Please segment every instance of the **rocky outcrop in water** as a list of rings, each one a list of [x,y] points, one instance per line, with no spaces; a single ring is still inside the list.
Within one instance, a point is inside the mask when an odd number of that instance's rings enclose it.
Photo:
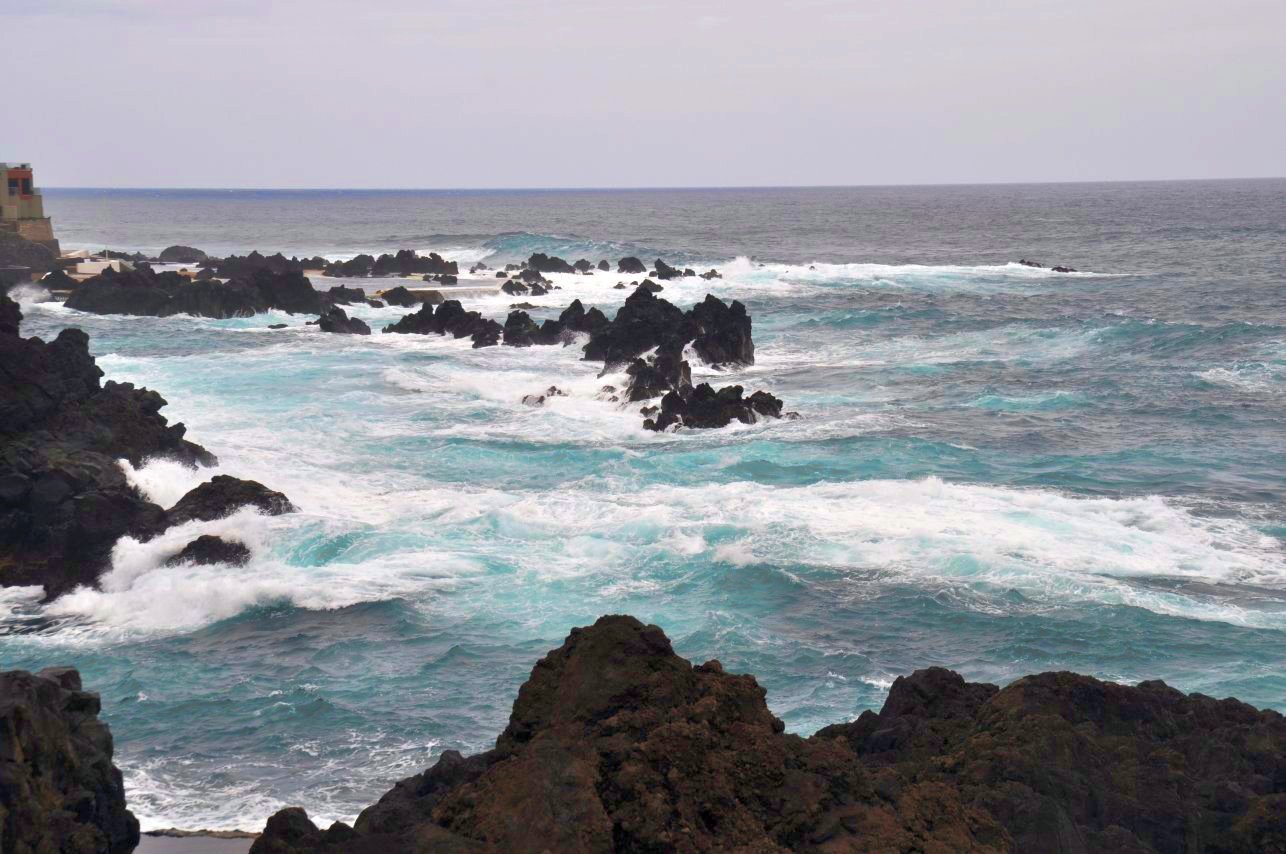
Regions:
[[[628,256],[619,260],[617,267],[617,272],[623,274],[642,274],[647,272],[647,268],[640,259],[632,256]]]
[[[436,307],[427,303],[417,312],[405,316],[395,323],[387,326],[382,331],[386,333],[451,335],[456,338],[471,338],[475,349],[498,344],[503,331],[501,325],[475,311],[465,311],[458,300],[447,300]]]
[[[162,250],[158,257],[158,262],[165,263],[194,264],[207,260],[207,254],[202,250],[187,246],[179,245],[173,245]]]
[[[1020,678],[1007,688],[972,683],[936,667],[896,680],[882,711],[824,729],[808,739],[789,734],[765,704],[766,693],[752,676],[727,674],[716,660],[695,667],[675,654],[661,628],[614,615],[571,633],[563,644],[539,661],[518,693],[508,725],[490,751],[468,757],[446,750],[431,769],[401,782],[360,815],[352,828],[339,823],[322,832],[298,809],[275,814],[252,849],[253,853],[516,850],[574,852],[649,851],[750,851],[1101,852],[1260,852],[1281,850],[1286,838],[1286,719],[1238,702],[1183,694],[1156,681],[1129,688],[1066,672]]]
[[[648,430],[662,431],[675,427],[706,429],[726,427],[735,421],[748,424],[755,423],[763,418],[782,418],[782,401],[767,392],[757,391],[747,397],[743,397],[744,389],[741,385],[728,386],[716,390],[708,384],[703,383],[686,392],[679,386],[662,396],[660,409],[655,418],[645,419],[644,426]]]
[[[371,329],[364,321],[356,317],[349,317],[344,310],[338,307],[334,307],[320,316],[317,323],[318,327],[325,332],[339,334],[371,335]]]
[[[526,262],[526,269],[540,273],[573,273],[577,272],[576,266],[557,256],[550,256],[543,253],[533,253]]]
[[[51,668],[35,674],[24,671],[0,672],[0,849],[8,854],[128,854],[140,840],[139,823],[127,809],[121,772],[113,765],[113,742],[107,726],[99,720],[100,696],[83,690],[78,672],[69,668]]]
[[[213,535],[201,535],[187,545],[177,554],[167,560],[165,565],[176,565],[186,563],[201,565],[225,564],[235,566],[241,566],[248,562],[251,556],[249,549],[243,543],[236,541],[229,541]]]
[[[228,279],[250,277],[264,271],[275,274],[301,273],[306,269],[319,269],[327,263],[322,258],[300,259],[295,257],[287,258],[279,252],[267,257],[257,251],[253,251],[245,256],[232,255],[221,259],[208,259],[196,263],[204,268],[213,270],[219,278]]]
[[[294,512],[294,506],[283,493],[273,490],[256,481],[245,480],[227,475],[217,475],[187,492],[165,515],[162,529],[192,521],[210,521],[223,518],[244,507],[254,507],[264,515],[274,516]]]
[[[80,585],[92,586],[109,566],[112,547],[124,535],[146,540],[171,526],[195,519],[219,519],[239,507],[251,504],[270,514],[290,508],[286,497],[256,483],[221,475],[191,491],[167,513],[130,485],[117,461],[124,458],[137,468],[152,458],[170,458],[191,466],[215,464],[214,455],[186,439],[183,424],[169,424],[159,411],[167,404],[160,394],[125,383],[105,382],[88,349],[88,337],[79,329],[64,329],[53,342],[19,336],[20,310],[12,300],[0,296],[0,586],[42,586],[49,600]]]
[[[334,277],[386,277],[393,276],[408,277],[430,275],[459,275],[458,262],[445,260],[436,252],[424,257],[409,249],[404,249],[392,254],[382,254],[377,258],[368,254],[360,254],[346,261],[327,263],[322,270],[324,275]]]
[[[175,272],[156,273],[147,267],[128,271],[120,272],[109,269],[77,286],[66,300],[67,307],[91,313],[165,317],[180,314],[217,318],[246,317],[273,309],[294,313],[320,314],[328,302],[300,272],[274,272],[265,268],[224,282],[216,280],[194,280]]]
[[[160,511],[128,484],[116,460],[123,458],[138,466],[152,457],[168,457],[192,465],[216,462],[205,449],[186,440],[183,424],[170,425],[159,412],[166,402],[159,394],[127,383],[101,382],[102,373],[88,350],[88,335],[77,329],[64,329],[53,342],[20,337],[17,326],[22,314],[9,298],[0,296],[0,585],[43,585],[50,598],[81,584],[92,584],[107,563],[112,546],[120,536],[156,525]]]

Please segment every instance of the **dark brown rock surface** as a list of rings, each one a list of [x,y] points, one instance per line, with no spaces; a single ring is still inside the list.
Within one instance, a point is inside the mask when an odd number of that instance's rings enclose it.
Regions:
[[[717,661],[694,667],[675,654],[661,629],[616,615],[573,633],[534,667],[493,750],[467,758],[449,750],[425,773],[403,780],[358,818],[353,829],[339,823],[322,832],[299,810],[285,810],[271,818],[253,853],[417,851],[694,851],[1049,852],[1281,852],[1286,848],[1286,723],[1278,713],[1174,690],[1156,682],[1127,687],[1067,673],[1033,675],[1004,688],[967,682],[949,670],[925,669],[895,682],[883,711],[825,729],[808,739],[785,734],[754,677],[726,674]]]
[[[77,671],[61,667],[34,674],[23,671],[0,672],[0,850],[8,854],[43,854],[50,851],[65,854],[115,854],[133,851],[139,840],[139,824],[127,809],[121,772],[112,764],[113,746],[110,731],[99,719],[99,695],[83,691]]]

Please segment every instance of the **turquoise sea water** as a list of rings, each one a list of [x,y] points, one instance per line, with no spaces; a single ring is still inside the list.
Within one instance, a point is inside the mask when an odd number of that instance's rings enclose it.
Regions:
[[[503,726],[516,689],[541,654],[602,613],[627,612],[664,626],[682,655],[757,675],[790,730],[804,733],[880,706],[894,677],[933,664],[1000,684],[1036,670],[1069,669],[1127,682],[1149,679],[1286,711],[1286,181],[834,190],[420,193],[49,191],[46,204],[66,245],[156,250],[168,244],[336,255],[410,247],[493,264],[543,251],[595,260],[629,253],[721,268],[724,280],[668,282],[663,296],[685,309],[708,293],[745,301],[754,319],[757,365],[734,376],[698,375],[773,391],[803,418],[718,431],[649,435],[635,412],[598,399],[605,378],[573,348],[469,349],[469,342],[417,336],[330,337],[285,314],[225,321],[84,316],[49,303],[26,305],[25,333],[49,337],[68,324],[85,328],[107,377],[152,386],[227,472],[286,491],[302,512],[269,520],[249,513],[181,529],[147,545],[123,541],[101,591],[80,591],[42,609],[23,591],[4,591],[0,668],[76,664],[103,698],[133,808],[147,826],[255,827],[282,805],[304,805],[314,817],[350,819],[397,779],[425,768],[442,749],[484,750]],[[246,568],[160,566],[197,531],[236,533],[255,553]],[[563,278],[533,316],[553,316],[575,296],[611,313],[626,294],[604,276]],[[131,474],[162,505],[209,475],[161,462]],[[536,410],[518,402],[554,383],[572,393]],[[466,306],[503,319],[511,297],[467,298]],[[1017,266],[1020,256],[1087,271],[1066,276]],[[356,309],[377,330],[403,309]]]

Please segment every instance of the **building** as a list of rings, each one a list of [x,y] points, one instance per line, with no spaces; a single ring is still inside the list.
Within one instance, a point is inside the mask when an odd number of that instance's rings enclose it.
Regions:
[[[42,194],[34,185],[31,165],[24,163],[10,164],[0,162],[0,230],[15,233],[31,241],[44,245],[53,251],[56,257],[60,254],[60,247],[54,235],[51,220],[44,215]]]

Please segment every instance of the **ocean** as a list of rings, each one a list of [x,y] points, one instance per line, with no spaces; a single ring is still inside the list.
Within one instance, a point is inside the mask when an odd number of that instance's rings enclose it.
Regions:
[[[318,822],[352,818],[396,781],[430,766],[443,749],[486,750],[505,724],[516,690],[541,655],[602,613],[629,613],[664,627],[681,655],[756,675],[789,730],[804,734],[880,706],[896,676],[934,664],[1001,685],[1031,672],[1066,669],[1129,683],[1147,679],[1286,712],[1286,179],[1171,183],[790,189],[562,191],[298,191],[52,190],[44,198],[64,247],[154,251],[178,242],[219,254],[254,250],[336,258],[408,248],[494,266],[542,252],[595,261],[630,255],[723,272],[722,280],[670,280],[661,296],[686,309],[709,293],[745,302],[753,318],[757,364],[731,376],[698,367],[695,378],[771,391],[802,418],[660,435],[643,431],[637,412],[599,398],[606,378],[573,347],[470,349],[469,342],[415,335],[330,336],[281,313],[229,320],[90,316],[50,303],[25,303],[24,334],[49,338],[68,325],[84,328],[106,377],[154,387],[170,402],[163,412],[221,458],[219,470],[285,491],[300,513],[192,524],[146,544],[122,540],[101,590],[81,590],[42,608],[27,590],[0,590],[0,669],[73,664],[102,696],[132,808],[145,827],[257,828],[280,806],[303,805]],[[236,533],[255,555],[245,568],[161,566],[195,531]],[[552,317],[574,297],[612,313],[627,294],[603,275],[562,278],[532,316]],[[144,492],[165,506],[212,474],[157,461],[129,474]],[[466,297],[466,306],[502,320],[514,297]],[[353,309],[377,331],[406,309]],[[533,409],[519,400],[553,384],[571,393]],[[1018,265],[1020,257],[1077,268],[1069,275]],[[315,279],[379,289],[394,281]]]

